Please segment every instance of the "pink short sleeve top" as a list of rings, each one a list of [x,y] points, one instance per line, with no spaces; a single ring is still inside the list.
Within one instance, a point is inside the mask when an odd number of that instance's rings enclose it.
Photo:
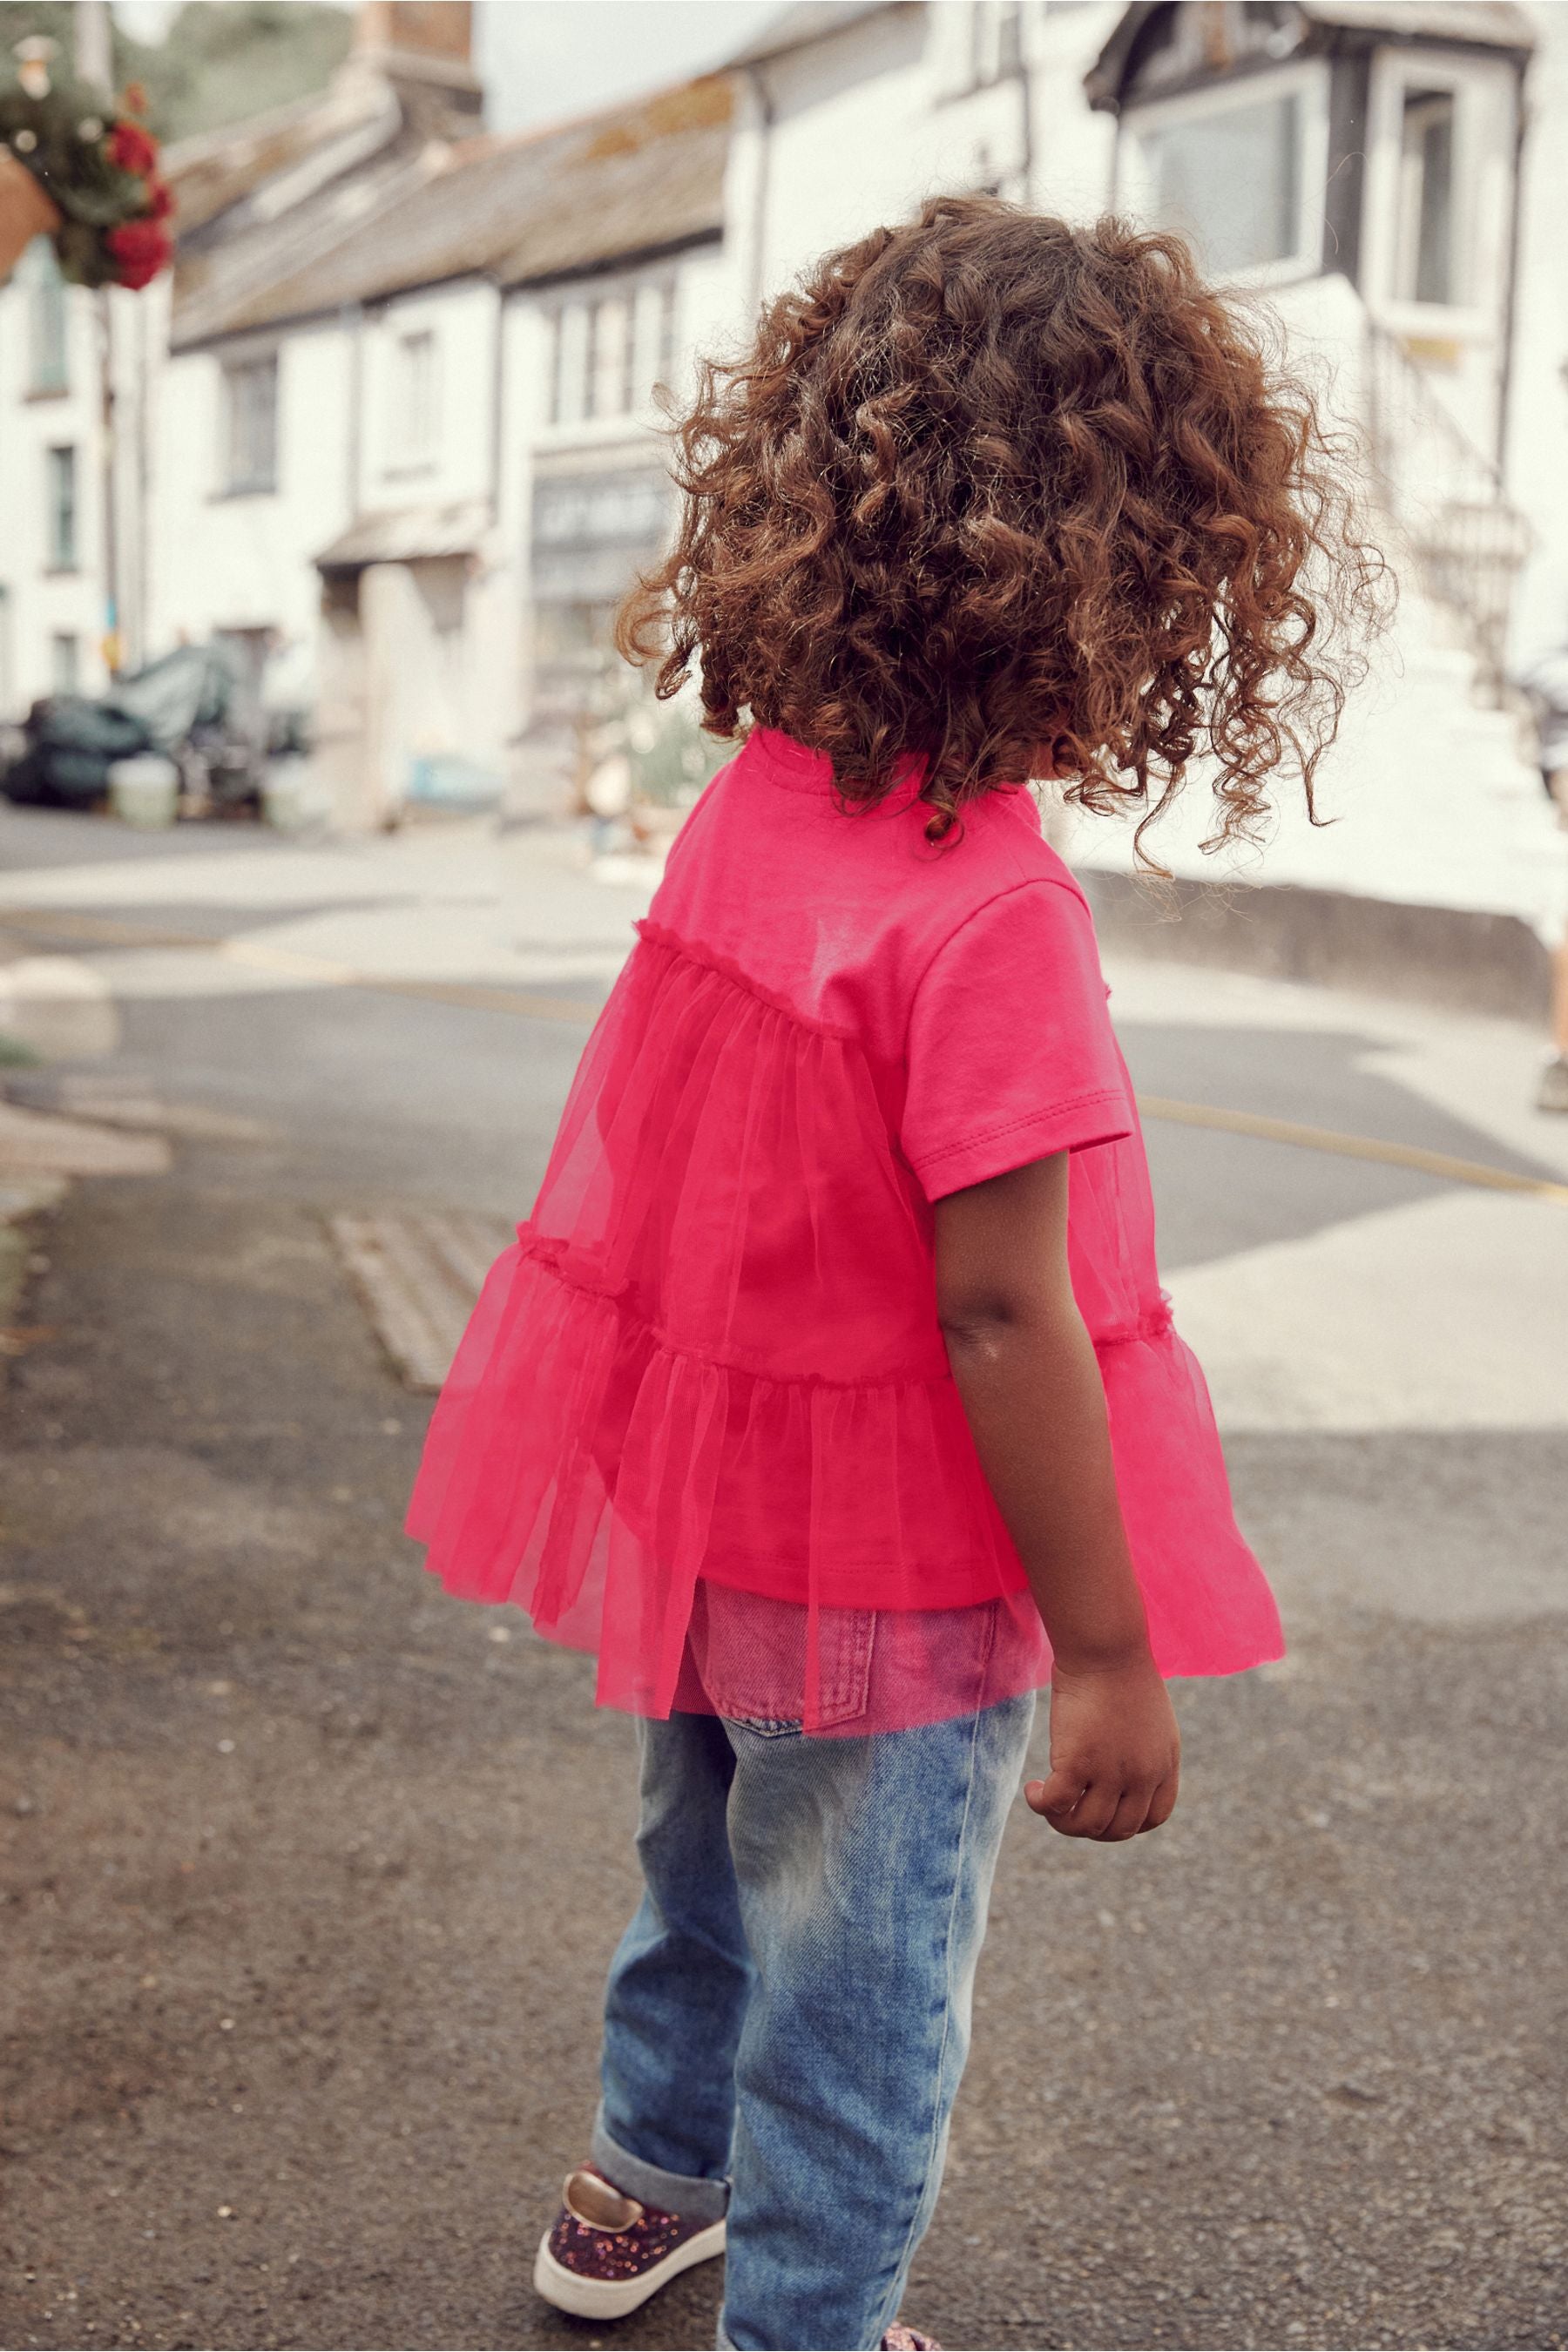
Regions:
[[[1167,1674],[1226,1673],[1279,1654],[1279,1621],[1264,1579],[1237,1529],[1203,1375],[1174,1333],[1155,1270],[1152,1205],[1131,1087],[1111,1028],[1088,907],[1022,789],[994,792],[966,809],[957,836],[931,845],[913,778],[873,808],[844,807],[824,758],[758,730],[694,810],[579,1067],[533,1213],[491,1273],[437,1409],[408,1523],[447,1587],[480,1600],[521,1601],[542,1634],[598,1652],[600,1701],[656,1716],[692,1701],[689,1640],[722,1594],[746,1594],[800,1631],[786,1643],[805,1728],[830,1727],[825,1662],[871,1612],[908,1629],[901,1655],[931,1657],[942,1612],[1016,1607],[1026,1579],[976,1457],[935,1316],[932,1201],[1035,1159],[1070,1151],[1069,1254],[1074,1289],[1100,1355],[1122,1506],[1159,1663]],[[916,1672],[900,1676],[900,1720],[951,1713],[951,1691]]]

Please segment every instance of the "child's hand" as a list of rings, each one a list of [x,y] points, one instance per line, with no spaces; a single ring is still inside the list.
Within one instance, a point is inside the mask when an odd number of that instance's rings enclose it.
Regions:
[[[1146,1656],[1127,1665],[1073,1670],[1058,1664],[1053,1675],[1050,1717],[1050,1777],[1026,1785],[1026,1802],[1062,1834],[1116,1843],[1164,1823],[1174,1808],[1178,1787],[1180,1743],[1178,1728],[1165,1687],[1152,1660]]]

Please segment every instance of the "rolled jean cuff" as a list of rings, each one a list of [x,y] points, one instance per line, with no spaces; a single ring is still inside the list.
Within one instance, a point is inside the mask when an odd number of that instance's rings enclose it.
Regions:
[[[623,2149],[607,2132],[601,2116],[595,2118],[590,2147],[590,2159],[617,2189],[645,2205],[709,2224],[725,2218],[731,2189],[727,2180],[680,2176],[647,2163]]]

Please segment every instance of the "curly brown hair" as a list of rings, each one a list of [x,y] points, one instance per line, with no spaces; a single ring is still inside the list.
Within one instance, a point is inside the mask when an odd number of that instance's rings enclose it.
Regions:
[[[673,695],[699,659],[707,731],[727,738],[749,717],[826,754],[846,801],[879,800],[905,754],[921,755],[931,838],[941,838],[963,803],[994,784],[1047,772],[1073,780],[1066,797],[1099,811],[1142,807],[1139,837],[1201,758],[1219,809],[1215,844],[1258,832],[1277,769],[1297,776],[1313,817],[1312,781],[1383,606],[1384,565],[1355,522],[1344,447],[1323,428],[1313,395],[1270,358],[1267,332],[1202,281],[1184,241],[1106,219],[1086,229],[985,196],[935,198],[910,225],[878,231],[823,261],[765,310],[750,353],[702,366],[697,400],[675,429],[675,476],[685,499],[677,542],[622,606],[616,642],[631,661],[658,664],[658,693]]]

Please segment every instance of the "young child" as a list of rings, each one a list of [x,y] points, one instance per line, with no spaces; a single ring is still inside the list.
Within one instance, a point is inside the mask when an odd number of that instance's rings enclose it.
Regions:
[[[1050,1684],[1050,1771],[1026,1801],[1063,1834],[1116,1842],[1163,1824],[1177,1799],[1178,1734],[1163,1676],[1235,1673],[1280,1653],[1274,1602],[1235,1526],[1205,1389],[1157,1283],[1146,1163],[1083,897],[1043,837],[1026,779],[1056,776],[1091,808],[1160,801],[1201,752],[1226,836],[1252,825],[1282,756],[1310,782],[1342,691],[1317,617],[1367,600],[1373,562],[1346,530],[1310,399],[1284,386],[1176,241],[1033,216],[988,198],[947,199],[828,259],[767,312],[748,357],[709,370],[681,434],[679,541],[622,616],[625,650],[662,661],[667,694],[698,660],[709,727],[745,742],[694,810],[579,1070],[534,1213],[492,1272],[435,1416],[410,1522],[450,1590],[524,1607],[546,1638],[597,1652],[598,1699],[640,1719],[644,1897],[610,1968],[598,2118],[534,2273],[551,2303],[599,2322],[627,2315],[683,2268],[728,2251],[720,2343],[740,2350],[922,2344],[895,2315],[938,2189],[999,1839],[1022,1773],[1037,1686]]]

